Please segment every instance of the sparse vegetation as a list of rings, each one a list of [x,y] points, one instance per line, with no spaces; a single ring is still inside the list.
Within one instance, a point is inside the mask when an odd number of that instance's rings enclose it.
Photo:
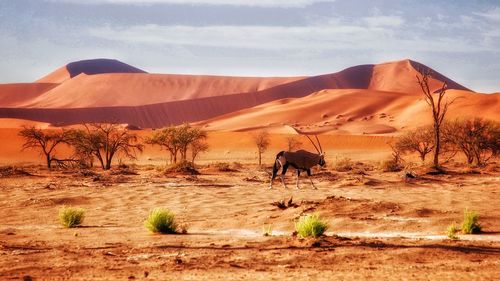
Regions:
[[[173,164],[167,167],[164,171],[165,174],[177,173],[184,174],[194,175],[198,175],[199,173],[194,166],[195,165],[191,162],[185,161],[181,161],[181,162]]]
[[[299,237],[305,238],[308,237],[317,237],[321,236],[325,232],[328,227],[327,223],[321,219],[318,213],[310,214],[303,216],[301,216],[295,225],[295,228]]]
[[[287,137],[286,142],[287,140],[287,151],[294,151],[301,147],[302,143],[297,137],[292,135],[292,136]]]
[[[73,136],[70,142],[75,149],[75,154],[91,163],[93,162],[93,157],[97,158],[103,170],[108,170],[111,168],[112,162],[114,157],[120,154],[129,159],[136,159],[136,152],[142,152],[144,147],[139,141],[138,137],[127,129],[116,123],[92,123],[90,124],[84,124],[86,130],[78,130],[73,132]]]
[[[350,158],[344,157],[336,162],[335,165],[335,170],[339,172],[345,172],[350,171],[354,168],[354,164],[352,160]]]
[[[288,208],[293,207],[295,208],[300,206],[293,202],[293,197],[290,197],[289,200],[285,201],[284,199],[271,203],[271,205],[278,207],[278,208],[283,210]]]
[[[400,137],[398,141],[395,143],[394,148],[402,154],[408,153],[417,152],[422,162],[424,162],[426,155],[432,151],[434,147],[433,130],[429,125],[425,127],[419,128],[408,132],[404,135]]]
[[[455,240],[460,238],[457,235],[457,234],[460,230],[460,228],[455,222],[453,223],[447,227],[446,232],[446,236],[450,238]]]
[[[25,141],[22,147],[23,150],[28,149],[33,149],[38,150],[42,153],[46,160],[47,168],[51,169],[53,161],[58,161],[60,162],[65,160],[57,159],[55,155],[57,147],[61,145],[69,142],[70,138],[70,132],[66,130],[43,130],[33,126],[29,127],[23,127],[19,134]]]
[[[153,208],[150,212],[147,218],[144,223],[145,227],[152,232],[156,233],[169,234],[175,234],[178,230],[178,226],[175,220],[175,216],[172,212],[167,209],[163,208]]]
[[[230,172],[234,170],[230,167],[229,163],[223,162],[218,162],[211,165],[210,166],[214,167],[217,171],[224,172]]]
[[[481,232],[481,227],[478,221],[479,219],[478,213],[470,209],[470,211],[466,208],[464,211],[464,218],[461,229],[462,229],[462,233],[467,234],[476,234]]]
[[[79,225],[83,222],[85,210],[81,208],[63,206],[63,207],[59,209],[59,220],[62,225],[67,228],[71,228],[75,227]]]
[[[200,128],[192,127],[186,123],[180,126],[170,126],[154,132],[151,136],[145,139],[145,142],[152,145],[157,145],[169,152],[170,156],[170,164],[177,164],[179,155],[181,161],[187,161],[187,152],[190,147],[191,149],[191,158],[193,163],[199,153],[203,152],[208,150],[208,145],[205,141],[207,137],[207,133]]]
[[[272,236],[272,225],[265,225],[263,228],[263,236]]]
[[[478,118],[474,118],[467,120],[457,120],[452,122],[446,123],[443,129],[447,142],[465,155],[468,164],[470,165],[485,166],[491,158],[498,155],[500,151],[500,123]]]
[[[391,145],[392,151],[390,158],[386,160],[381,163],[381,168],[383,172],[398,172],[402,170],[403,170],[404,166],[403,160],[401,156],[401,151],[396,148],[395,146]]]
[[[426,102],[432,110],[433,123],[434,143],[433,147],[434,149],[434,153],[433,164],[436,169],[440,170],[440,165],[439,160],[441,145],[441,126],[443,122],[449,107],[454,101],[443,100],[446,94],[447,87],[447,83],[444,81],[440,89],[436,91],[432,91],[429,85],[429,78],[431,78],[433,73],[430,69],[420,71],[420,76],[416,75],[417,81],[420,86]],[[435,101],[435,95],[438,98]]]
[[[268,132],[264,130],[262,130],[257,133],[253,135],[254,144],[257,146],[258,152],[258,163],[260,167],[262,164],[262,154],[266,151],[270,144],[270,137]]]

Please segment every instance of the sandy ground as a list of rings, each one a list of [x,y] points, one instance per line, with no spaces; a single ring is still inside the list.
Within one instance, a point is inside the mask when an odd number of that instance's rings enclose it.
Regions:
[[[120,280],[129,279],[152,280],[289,280],[296,277],[311,280],[370,280],[493,280],[500,275],[500,189],[498,170],[475,174],[458,167],[451,174],[438,176],[423,175],[409,182],[402,181],[400,173],[383,173],[366,162],[350,172],[337,172],[331,168],[316,172],[315,182],[319,189],[314,191],[303,177],[301,190],[282,188],[277,181],[273,190],[267,190],[269,168],[262,170],[251,164],[233,165],[234,171],[223,172],[214,167],[203,167],[199,176],[164,175],[160,166],[143,165],[130,168],[136,175],[120,169],[104,173],[98,170],[86,174],[75,171],[48,171],[38,166],[22,167],[27,174],[0,176],[0,280],[14,280],[29,276],[37,280]],[[142,223],[152,207],[166,207],[176,213],[179,221],[188,225],[188,235],[157,235],[149,233]],[[331,224],[326,236],[318,239],[302,239],[292,236],[294,222],[301,214],[318,212]],[[448,224],[461,221],[463,209],[467,207],[479,211],[484,233],[479,235],[464,235],[456,242],[442,235]],[[67,230],[58,225],[57,211],[63,204],[86,208],[86,217],[82,227]],[[291,197],[298,206],[282,210],[270,203]],[[273,235],[265,238],[262,229],[271,226]],[[291,173],[287,178],[290,188],[295,184]]]

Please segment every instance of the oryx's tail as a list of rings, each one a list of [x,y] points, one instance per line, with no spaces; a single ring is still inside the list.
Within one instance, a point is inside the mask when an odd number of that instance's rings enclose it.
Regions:
[[[284,151],[280,151],[276,156],[275,161],[273,167],[273,171],[271,180],[272,182],[275,178],[279,169],[281,168],[284,163],[282,163],[280,162],[280,158],[283,157],[284,153]]]

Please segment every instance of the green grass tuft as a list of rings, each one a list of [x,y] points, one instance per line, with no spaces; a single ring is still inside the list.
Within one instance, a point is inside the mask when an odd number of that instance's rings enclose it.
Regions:
[[[298,221],[296,222],[295,226],[298,236],[303,238],[310,237],[319,237],[325,232],[328,227],[327,223],[321,219],[318,213],[313,213],[315,214],[310,214],[300,217]]]
[[[175,216],[172,212],[167,209],[163,208],[153,208],[150,212],[148,217],[144,223],[145,227],[152,232],[157,233],[170,234],[174,234],[178,232],[177,229],[178,227],[175,221]]]
[[[75,227],[79,225],[83,222],[85,210],[81,208],[79,208],[63,206],[63,207],[59,209],[59,220],[62,225],[67,228],[71,228]]]
[[[272,225],[265,225],[263,228],[263,236],[272,236]]]
[[[462,224],[462,232],[465,234],[473,234],[480,233],[481,231],[481,227],[478,222],[479,218],[479,215],[474,211],[470,211],[466,208],[464,211],[464,220]]]
[[[457,235],[457,234],[460,230],[460,228],[455,222],[453,223],[447,227],[446,232],[447,237],[451,238],[449,239],[453,239],[455,240],[460,238]]]

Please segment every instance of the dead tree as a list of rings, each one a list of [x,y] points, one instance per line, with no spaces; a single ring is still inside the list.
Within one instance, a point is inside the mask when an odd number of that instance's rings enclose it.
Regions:
[[[68,132],[62,129],[60,131],[48,130],[44,131],[33,126],[29,127],[24,127],[19,133],[20,136],[24,138],[25,142],[22,147],[23,150],[28,149],[39,149],[44,156],[46,160],[47,168],[52,169],[52,162],[57,161],[63,161],[65,160],[60,160],[55,157],[56,148],[62,144],[68,143]]]
[[[253,139],[254,143],[257,147],[258,151],[258,163],[260,167],[262,164],[262,154],[266,151],[269,146],[270,142],[270,137],[268,132],[264,130],[262,130],[257,133],[253,135]]]
[[[112,161],[114,156],[120,153],[126,157],[132,159],[136,159],[136,151],[141,152],[143,151],[143,145],[138,142],[138,138],[135,134],[131,134],[129,130],[122,128],[119,124],[109,123],[102,124],[100,123],[93,123],[91,124],[84,124],[85,130],[78,133],[79,138],[75,138],[72,141],[72,145],[76,147],[76,150],[86,155],[92,155],[98,159],[103,169],[108,171],[111,167]]]
[[[300,148],[302,144],[302,143],[296,136],[290,135],[292,136],[288,136],[286,140],[287,140],[287,151],[294,151]]]
[[[436,169],[440,169],[439,162],[439,157],[441,146],[441,139],[440,134],[442,124],[449,107],[454,101],[443,100],[446,94],[447,87],[447,83],[444,81],[440,89],[434,92],[430,90],[429,84],[429,80],[432,76],[432,71],[428,69],[424,71],[420,71],[421,76],[417,75],[416,76],[418,83],[420,86],[426,102],[432,110],[433,123],[434,137],[434,155],[433,164]]]

